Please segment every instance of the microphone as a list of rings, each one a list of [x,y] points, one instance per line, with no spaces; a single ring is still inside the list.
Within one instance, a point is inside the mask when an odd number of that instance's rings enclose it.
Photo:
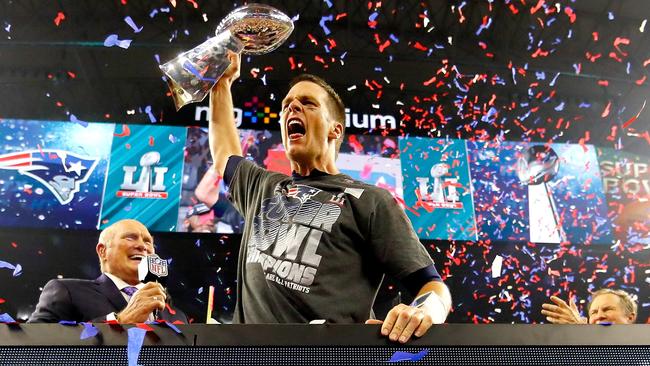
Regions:
[[[153,282],[160,283],[164,288],[165,286],[168,274],[168,262],[155,254],[151,254],[144,257],[138,266],[138,275],[139,281],[144,283]],[[154,317],[158,319],[158,308],[154,312]]]

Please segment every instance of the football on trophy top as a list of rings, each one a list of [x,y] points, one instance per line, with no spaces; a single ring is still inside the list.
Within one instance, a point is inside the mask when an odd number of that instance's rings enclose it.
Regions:
[[[177,110],[186,104],[202,101],[230,64],[227,55],[228,51],[253,55],[261,55],[272,51],[281,45],[289,36],[293,30],[293,23],[287,15],[268,5],[252,3],[238,8],[233,11],[224,18],[217,27],[216,36],[209,39],[191,50],[185,52],[173,59],[160,66],[165,76]]]

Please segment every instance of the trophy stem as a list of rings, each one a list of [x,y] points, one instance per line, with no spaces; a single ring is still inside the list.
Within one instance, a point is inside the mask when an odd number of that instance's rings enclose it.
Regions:
[[[210,91],[216,82],[230,65],[230,61],[227,56],[228,51],[240,53],[245,45],[227,30],[207,40],[193,49],[182,54],[170,61],[160,66],[172,95],[177,110],[189,103],[202,101]]]

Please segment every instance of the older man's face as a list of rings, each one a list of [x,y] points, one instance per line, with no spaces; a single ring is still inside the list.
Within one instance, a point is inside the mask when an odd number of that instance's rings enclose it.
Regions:
[[[631,324],[633,321],[633,314],[626,314],[626,313],[619,297],[613,294],[603,294],[598,296],[593,300],[589,309],[589,323],[592,324],[608,323],[617,324]]]
[[[141,260],[146,256],[154,253],[153,239],[145,226],[134,220],[124,220],[116,224],[114,234],[109,243],[104,243],[105,247],[104,253],[100,255],[104,265],[104,270],[120,278],[130,284],[138,284],[138,266]]]

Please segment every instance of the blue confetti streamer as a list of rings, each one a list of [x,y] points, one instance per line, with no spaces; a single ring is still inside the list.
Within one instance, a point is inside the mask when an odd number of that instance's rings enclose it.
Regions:
[[[147,331],[140,328],[135,327],[128,329],[128,342],[127,346],[128,366],[138,366],[137,361],[141,350],[145,335]]]
[[[127,24],[133,29],[135,33],[138,33],[142,31],[143,27],[138,27],[130,16],[126,16],[124,19]]]
[[[325,34],[325,35],[329,35],[331,32],[325,23],[327,21],[331,21],[335,18],[332,17],[334,16],[330,14],[329,16],[323,16],[319,22],[319,24],[323,30]]]
[[[7,262],[3,261],[0,260],[0,269],[3,268],[7,268],[13,270],[15,270],[16,267],[13,265]]]
[[[76,123],[84,127],[88,127],[89,123],[85,121],[79,120],[74,114],[70,114],[69,121],[70,119],[70,122]]]
[[[0,323],[18,323],[7,313],[2,313],[4,314],[0,314]]]
[[[387,362],[392,363],[406,361],[411,361],[415,362],[419,361],[427,355],[429,351],[428,349],[424,349],[417,353],[413,353],[400,351],[396,351]]]
[[[153,115],[151,106],[149,105],[145,107],[145,112],[148,116],[150,120],[151,123],[153,123],[157,122],[157,120],[154,115]]]
[[[118,39],[118,36],[115,34],[111,34],[105,39],[104,44],[104,46],[109,47],[111,47],[116,46],[124,49],[128,49],[129,48],[132,41],[132,40],[127,39],[123,40]]]
[[[14,270],[12,275],[13,277],[17,277],[21,275],[22,273],[22,266],[20,264],[16,264],[16,268]]]
[[[189,61],[185,61],[183,64],[183,68],[191,73],[201,80],[213,82],[216,82],[217,80],[213,78],[207,78],[202,75],[201,74]]]
[[[87,322],[83,322],[80,324],[82,324],[84,328],[81,333],[80,338],[82,340],[96,336],[99,332],[98,328],[97,328],[92,324]]]
[[[172,329],[178,334],[182,334],[182,332],[177,326],[170,322],[166,321],[165,320],[165,324]]]

